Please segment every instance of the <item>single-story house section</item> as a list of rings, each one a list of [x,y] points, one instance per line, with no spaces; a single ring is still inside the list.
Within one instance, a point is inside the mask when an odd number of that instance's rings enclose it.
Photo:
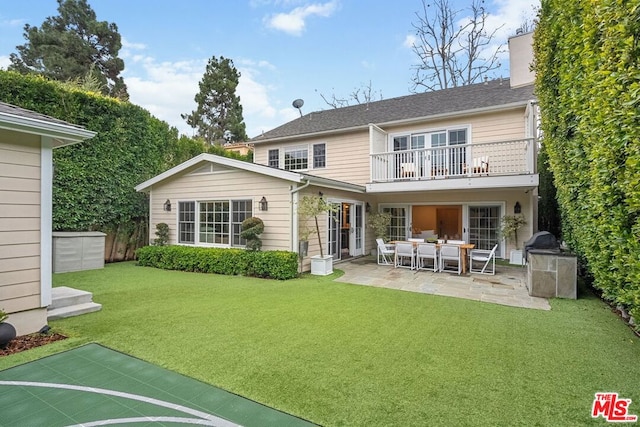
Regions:
[[[245,241],[240,238],[241,224],[244,219],[254,216],[261,218],[266,226],[262,236],[263,250],[287,250],[297,252],[299,243],[298,202],[303,195],[320,195],[328,201],[352,207],[351,215],[358,231],[353,233],[352,256],[365,254],[364,211],[367,207],[363,186],[302,173],[284,170],[210,154],[203,153],[135,187],[137,191],[149,193],[150,202],[150,238],[153,242],[157,223],[166,223],[170,229],[169,244],[217,247],[245,247]],[[319,221],[324,245],[336,244],[338,239],[327,242],[325,235],[335,235],[339,229],[329,230],[326,216]],[[309,238],[309,255],[319,252],[317,237]],[[308,269],[309,261],[307,257],[304,267]]]
[[[52,150],[59,147],[77,143],[93,137],[95,133],[69,123],[8,104],[0,102],[0,308],[10,314],[8,321],[15,327],[18,336],[38,331],[47,324],[47,307],[51,302],[52,274],[52,181],[53,177]]]

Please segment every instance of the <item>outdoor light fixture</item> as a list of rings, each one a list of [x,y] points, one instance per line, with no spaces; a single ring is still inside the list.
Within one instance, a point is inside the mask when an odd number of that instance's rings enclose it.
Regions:
[[[164,204],[163,207],[164,207],[164,211],[169,212],[171,212],[171,203],[169,199],[167,199]]]
[[[516,202],[514,206],[514,214],[520,214],[521,212],[521,206],[519,202]]]
[[[267,211],[268,209],[268,203],[265,197],[263,196],[260,201],[259,203],[260,205],[260,210],[263,211]]]
[[[366,205],[366,212],[369,213],[371,212],[371,206],[369,202],[367,202]]]
[[[321,199],[323,196],[323,192],[321,191],[319,191],[318,194]]]

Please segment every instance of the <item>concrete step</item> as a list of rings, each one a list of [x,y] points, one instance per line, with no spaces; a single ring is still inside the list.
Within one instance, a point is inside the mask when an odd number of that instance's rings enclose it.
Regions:
[[[48,320],[54,320],[62,318],[70,317],[97,311],[101,309],[101,304],[92,302],[92,293],[67,287],[57,287],[52,289],[52,303],[47,310],[47,316]]]
[[[101,310],[101,304],[91,302],[79,304],[52,309],[48,309],[47,314],[47,320],[55,320],[63,318],[76,316]]]
[[[85,291],[62,286],[64,287],[56,287],[52,289],[52,303],[49,307],[49,310],[70,306],[92,302],[92,293]]]

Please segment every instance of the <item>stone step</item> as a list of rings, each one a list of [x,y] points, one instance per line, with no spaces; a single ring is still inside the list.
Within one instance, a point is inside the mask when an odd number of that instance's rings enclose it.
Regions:
[[[92,293],[85,291],[62,286],[64,287],[56,287],[52,289],[52,302],[48,309],[49,310],[54,310],[59,308],[89,303],[92,303]]]
[[[47,314],[47,320],[55,320],[63,318],[76,316],[101,310],[102,305],[97,303],[91,302],[87,302],[89,303],[84,303],[52,309],[48,309]]]

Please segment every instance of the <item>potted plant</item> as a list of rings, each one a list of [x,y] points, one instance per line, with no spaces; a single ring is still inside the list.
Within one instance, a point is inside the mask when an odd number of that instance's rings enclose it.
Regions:
[[[327,275],[333,272],[332,266],[333,256],[324,254],[318,219],[318,217],[324,213],[337,212],[337,207],[326,201],[321,197],[304,195],[300,200],[298,204],[298,212],[300,224],[300,228],[299,233],[301,242],[300,246],[303,246],[302,242],[308,242],[308,238],[313,234],[317,234],[320,255],[315,255],[311,257],[311,274],[320,275]],[[315,220],[312,224],[308,224],[311,219]]]
[[[518,242],[518,232],[523,226],[527,224],[526,217],[522,214],[518,214],[514,215],[506,215],[502,217],[502,225],[499,233],[508,240],[514,240],[515,248],[510,251],[510,263],[513,264],[523,265],[523,260],[522,251],[519,247]]]
[[[373,229],[374,234],[376,238],[381,238],[385,242],[388,238],[388,229],[391,222],[391,214],[388,212],[379,212],[368,215],[368,224],[369,228]]]
[[[16,331],[13,325],[4,321],[9,317],[7,313],[0,308],[0,348],[4,349],[10,341],[16,337]]]

